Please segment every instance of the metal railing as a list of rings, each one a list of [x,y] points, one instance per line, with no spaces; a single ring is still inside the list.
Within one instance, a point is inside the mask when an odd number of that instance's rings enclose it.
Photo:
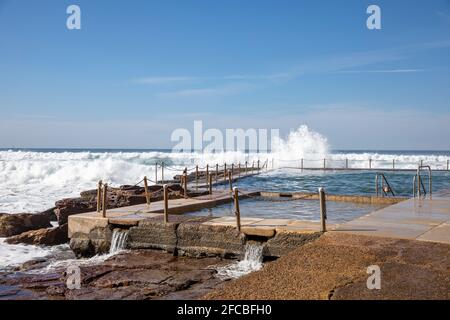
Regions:
[[[384,196],[388,196],[389,192],[392,196],[396,196],[394,191],[390,185],[386,177],[383,173],[377,172],[375,176],[375,191],[377,196],[381,195],[380,194]]]
[[[329,158],[313,159],[309,158],[289,159],[285,159],[271,158],[271,163],[272,169],[279,168],[285,168],[307,170],[373,170],[396,171],[415,171],[418,165],[422,166],[425,160],[422,159],[417,161],[406,161],[394,158],[392,159],[375,159],[371,158],[367,159]],[[438,171],[450,171],[450,159],[433,161],[433,170]]]
[[[428,191],[431,198],[432,194],[432,170],[430,166],[426,165],[422,165],[418,166],[416,175],[413,178],[413,197],[419,196],[418,197],[422,196],[422,190],[423,192],[423,196],[427,196],[427,191],[423,183],[421,172],[424,169],[426,169],[428,173],[428,183],[429,181]]]

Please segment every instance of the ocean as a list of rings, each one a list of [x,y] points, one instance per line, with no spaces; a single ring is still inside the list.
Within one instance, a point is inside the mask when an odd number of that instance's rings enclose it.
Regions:
[[[318,142],[310,142],[304,147],[301,141],[289,141],[281,148],[269,153],[226,152],[205,154],[193,152],[189,153],[173,153],[169,150],[89,149],[0,149],[0,212],[12,214],[25,212],[34,213],[53,207],[55,202],[63,198],[77,197],[81,191],[95,188],[99,179],[113,186],[137,183],[145,175],[155,180],[155,164],[165,163],[164,178],[170,179],[185,167],[193,168],[196,163],[200,166],[228,163],[241,164],[267,160],[268,168],[273,169],[256,176],[241,180],[238,184],[240,188],[273,191],[303,191],[316,192],[318,187],[324,187],[328,193],[353,194],[374,194],[374,172],[366,170],[360,171],[338,170],[340,171],[301,170],[301,158],[305,167],[321,167],[325,158],[327,167],[369,168],[369,158],[373,167],[391,168],[394,159],[396,169],[415,169],[421,161],[435,169],[445,169],[450,155],[449,151],[426,151],[340,150],[330,151]],[[29,260],[37,258],[57,259],[57,255],[66,254],[70,251],[68,245],[53,247],[42,247],[22,245],[8,245],[0,238],[0,270],[5,270]],[[410,196],[412,192],[412,179],[415,172],[384,172],[397,195]],[[450,189],[450,171],[434,171],[433,176],[433,192]],[[158,179],[161,179],[161,167],[158,165]]]
[[[395,169],[414,169],[421,163],[429,165],[434,169],[445,170],[450,155],[450,151],[415,151],[339,150],[319,153],[301,150],[297,152],[279,151],[266,154],[235,152],[213,153],[209,154],[197,153],[173,153],[168,150],[84,149],[0,149],[0,212],[10,213],[39,212],[52,207],[56,201],[65,198],[78,196],[81,191],[95,188],[99,179],[113,186],[137,183],[145,175],[154,180],[156,168],[155,164],[165,162],[164,179],[170,179],[176,174],[180,174],[184,167],[192,168],[196,164],[201,166],[229,163],[256,163],[259,159],[261,163],[268,159],[268,167],[277,169],[260,176],[244,180],[240,184],[251,189],[294,191],[316,191],[318,187],[323,186],[330,192],[337,193],[365,194],[373,192],[374,173],[369,171],[360,172],[346,171],[300,171],[302,158],[304,167],[319,168],[323,166],[323,159],[326,159],[326,166],[340,168],[368,168],[370,164],[373,168],[390,169],[394,160]],[[408,172],[385,173],[392,180],[400,195],[410,195],[413,173]],[[449,172],[433,172],[434,190],[450,188]],[[158,179],[161,179],[161,168],[158,166]]]

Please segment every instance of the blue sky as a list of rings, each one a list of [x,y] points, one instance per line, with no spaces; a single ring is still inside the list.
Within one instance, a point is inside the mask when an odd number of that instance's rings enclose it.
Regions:
[[[336,149],[450,149],[450,0],[416,1],[311,1],[224,0],[148,1],[82,1],[44,0],[40,1],[0,0],[0,147],[104,147],[135,148],[171,147],[170,134],[176,128],[192,129],[194,120],[204,120],[204,127],[227,128],[280,128],[283,133],[304,124],[328,137],[331,146]],[[367,7],[371,4],[380,5],[382,17],[382,30],[366,29]],[[75,3],[81,7],[81,30],[67,30],[66,7]]]

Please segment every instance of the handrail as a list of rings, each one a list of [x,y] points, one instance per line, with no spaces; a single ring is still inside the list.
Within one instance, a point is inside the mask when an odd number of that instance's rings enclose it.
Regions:
[[[395,196],[395,192],[394,191],[390,185],[387,179],[383,173],[377,172],[375,178],[375,188],[377,197],[380,193],[379,191],[380,183],[380,177],[382,178],[381,181],[381,189],[383,193],[384,196],[387,196],[389,192],[390,194],[391,192],[392,196]]]
[[[432,195],[432,171],[430,166],[428,165],[419,165],[417,171],[417,172],[413,179],[413,196],[416,197],[416,193],[420,198],[422,189],[423,189],[425,197],[427,193],[422,181],[422,178],[421,173],[422,169],[427,169],[428,173],[429,190],[430,198]],[[417,183],[417,194],[416,191],[416,181]]]

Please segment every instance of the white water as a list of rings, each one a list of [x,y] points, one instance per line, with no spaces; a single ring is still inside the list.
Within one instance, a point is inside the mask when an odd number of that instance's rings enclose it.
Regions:
[[[41,258],[48,258],[57,255],[60,251],[68,250],[68,246],[63,245],[61,246],[47,247],[43,247],[31,245],[12,245],[5,243],[5,238],[0,238],[0,271],[9,269],[13,267],[18,266],[28,261]]]
[[[165,178],[169,179],[180,173],[180,169],[185,166],[228,163],[262,160],[275,158],[274,167],[299,166],[299,159],[317,159],[305,164],[311,166],[323,166],[323,158],[334,159],[333,166],[344,166],[345,159],[349,159],[349,167],[368,167],[368,160],[373,159],[372,165],[390,167],[394,158],[396,159],[396,168],[415,168],[420,161],[443,169],[448,157],[436,155],[394,155],[371,153],[362,153],[330,154],[327,139],[318,133],[312,131],[302,125],[297,131],[291,133],[286,139],[277,141],[272,152],[268,154],[247,154],[240,152],[208,153],[209,154],[193,153],[142,152],[105,152],[95,151],[73,152],[0,151],[0,212],[12,213],[29,212],[39,212],[54,206],[55,201],[65,198],[78,196],[81,191],[96,188],[97,180],[103,180],[113,186],[136,183],[146,175],[153,180],[155,175],[154,163],[163,161],[173,166],[178,166],[177,170],[165,168]],[[0,267],[7,265],[16,265],[35,258],[51,255],[52,248],[45,248],[30,246],[15,246],[7,245],[0,241]],[[157,177],[161,179],[160,169]]]
[[[110,254],[114,254],[119,252],[125,249],[126,247],[128,235],[128,231],[121,230],[117,229],[114,229],[112,236],[111,244],[110,249]]]
[[[102,152],[96,151],[74,152],[0,151],[0,212],[13,213],[42,211],[54,206],[54,202],[63,198],[79,196],[80,192],[84,190],[95,189],[98,181],[102,180],[113,186],[125,184],[133,184],[142,180],[144,174],[154,181],[155,173],[154,163],[163,161],[172,166],[178,166],[177,171],[167,167],[165,171],[165,179],[171,179],[175,174],[179,174],[183,167],[198,164],[199,166],[227,163],[264,160],[269,157],[290,159],[304,157],[312,157],[323,158],[328,152],[327,139],[317,133],[311,131],[305,126],[301,126],[297,131],[290,134],[286,140],[279,140],[272,154],[247,154],[240,152],[206,153],[128,152]],[[158,179],[161,179],[161,172],[159,168]]]
[[[223,266],[217,268],[217,276],[223,280],[230,279],[238,278],[242,276],[261,269],[263,265],[263,257],[262,253],[263,249],[263,245],[255,242],[256,243],[247,243],[245,248],[245,252],[244,259],[238,262],[229,265]]]

